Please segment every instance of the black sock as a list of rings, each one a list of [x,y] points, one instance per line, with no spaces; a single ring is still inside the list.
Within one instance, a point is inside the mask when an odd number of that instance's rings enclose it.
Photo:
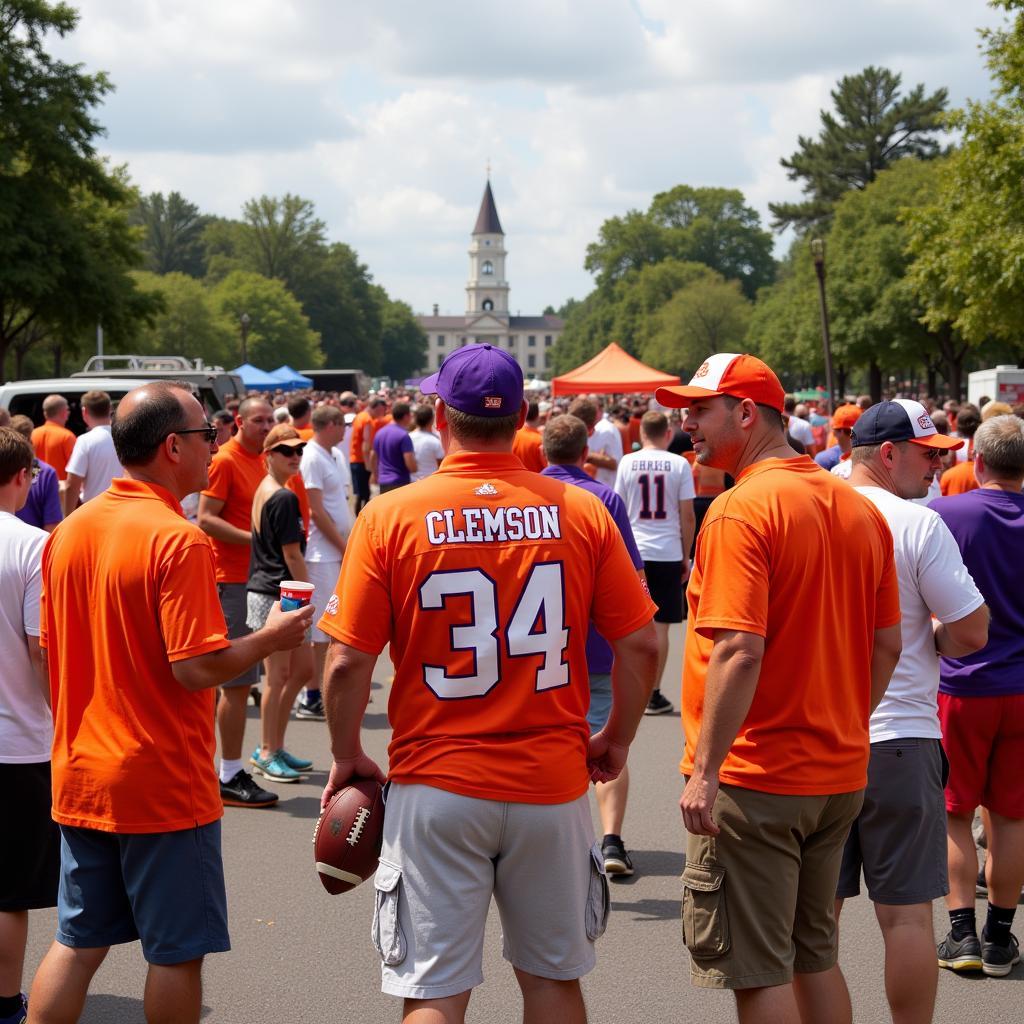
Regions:
[[[660,688],[654,688],[651,693],[651,700],[659,696],[660,696]]]
[[[6,996],[0,997],[0,1017],[13,1017],[15,1013],[21,1010],[23,1005],[20,992],[12,996]]]
[[[986,922],[983,935],[986,942],[990,942],[1000,946],[1008,946],[1010,941],[1010,931],[1016,908],[1004,908],[995,906],[990,901],[988,905]]]
[[[611,841],[621,844],[621,837],[617,834],[605,834],[602,841],[602,845],[606,844]]]
[[[969,936],[977,933],[975,910],[972,906],[950,911],[951,933],[954,941],[959,941]]]

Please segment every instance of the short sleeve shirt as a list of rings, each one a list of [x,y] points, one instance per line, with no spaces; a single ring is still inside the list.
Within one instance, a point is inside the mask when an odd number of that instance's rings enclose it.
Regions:
[[[40,528],[61,522],[63,515],[60,499],[58,479],[54,469],[37,459],[40,472],[31,484],[26,505],[16,513],[17,518],[26,523]]]
[[[253,496],[266,474],[266,463],[261,453],[251,453],[240,444],[236,436],[229,439],[215,454],[209,470],[209,484],[201,494],[225,502],[219,514],[225,521],[249,534],[251,530],[251,516]],[[216,577],[218,583],[245,583],[249,577],[250,544],[231,544],[211,537],[216,559]]]
[[[110,425],[101,425],[93,428],[76,439],[74,449],[66,467],[67,473],[81,477],[83,481],[81,497],[83,502],[90,500],[107,489],[114,478],[122,476],[123,470],[115,452]]]
[[[306,446],[302,456],[300,472],[307,492],[315,490],[320,492],[325,511],[343,537],[347,537],[352,528],[352,515],[348,500],[349,483],[348,468],[341,453],[335,448],[329,452],[314,441]],[[309,562],[340,562],[343,554],[329,542],[317,526],[315,521],[311,520],[305,559]]]
[[[37,458],[51,466],[57,474],[59,480],[66,480],[66,465],[71,456],[75,446],[76,438],[73,432],[64,427],[50,421],[46,422],[32,431],[31,440]]]
[[[676,562],[683,560],[679,502],[695,498],[692,468],[684,457],[658,449],[646,448],[626,455],[620,460],[615,481],[615,490],[625,503],[639,550],[645,561]]]
[[[535,472],[541,472],[547,464],[543,449],[543,440],[540,432],[532,428],[525,426],[517,431],[513,443],[513,452],[528,470]]]
[[[847,484],[822,471],[808,456],[791,459],[766,459],[740,472],[734,487],[713,500],[698,536],[693,570],[688,587],[689,621],[684,655],[682,714],[686,744],[681,769],[689,775],[703,718],[705,683],[716,630],[738,630],[766,638],[765,652],[752,705],[718,773],[722,783],[778,794],[821,795],[854,791],[865,787],[869,747],[870,678],[874,631],[900,623],[899,595],[891,533],[879,510]]]
[[[619,532],[601,501],[583,489],[527,471],[513,454],[449,453],[438,472],[411,487],[376,497],[357,517],[343,563],[340,581],[318,626],[334,639],[375,655],[389,642],[396,671],[387,713],[393,730],[389,753],[391,779],[404,783],[422,783],[481,799],[536,803],[564,803],[586,793],[589,689],[585,650],[588,623],[592,620],[605,637],[616,640],[650,622],[656,609],[643,589]]]
[[[410,436],[412,440],[417,464],[417,471],[410,476],[413,481],[423,479],[436,471],[444,457],[444,450],[438,435],[426,430],[414,430]]]
[[[394,484],[405,484],[410,482],[410,471],[405,464],[404,453],[414,453],[414,446],[408,431],[395,423],[391,423],[381,429],[373,438],[373,447],[377,457],[377,470],[378,482],[383,485]]]
[[[54,820],[61,824],[119,833],[159,833],[192,828],[220,819],[223,810],[215,768],[214,690],[187,691],[173,676],[171,664],[230,646],[215,584],[213,551],[208,536],[184,518],[175,497],[158,485],[122,478],[60,525],[50,537],[43,555],[43,591],[40,641],[48,653],[54,727],[52,762]]]
[[[291,578],[284,556],[283,546],[298,543],[303,554],[306,546],[306,538],[298,498],[292,490],[282,487],[271,494],[264,503],[260,512],[259,529],[253,532],[249,578],[247,589],[256,593],[277,594],[282,580]]]

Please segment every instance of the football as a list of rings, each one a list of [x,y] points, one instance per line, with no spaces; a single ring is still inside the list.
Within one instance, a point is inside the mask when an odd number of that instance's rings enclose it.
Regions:
[[[317,822],[313,837],[315,865],[322,885],[332,895],[349,891],[376,872],[382,841],[384,813],[382,786],[374,779],[359,779],[333,796]]]

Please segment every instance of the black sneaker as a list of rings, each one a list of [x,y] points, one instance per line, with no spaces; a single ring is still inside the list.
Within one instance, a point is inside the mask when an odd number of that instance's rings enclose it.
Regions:
[[[261,788],[244,769],[238,771],[229,782],[220,784],[220,792],[223,804],[227,806],[254,808],[264,808],[272,806],[278,802],[278,795]]]
[[[324,721],[326,717],[323,707],[322,699],[318,699],[310,703],[304,701],[300,701],[297,706],[295,714],[297,719],[306,719],[311,720]]]
[[[634,875],[634,869],[630,858],[621,840],[609,840],[602,843],[602,854],[606,873],[610,876],[628,877]]]
[[[979,871],[976,882],[976,896],[987,899],[988,895],[988,889],[985,874],[985,868],[983,864]]]
[[[938,966],[958,972],[967,971],[976,971],[982,969],[982,952],[981,945],[976,935],[970,935],[959,941],[953,939],[951,931],[937,947]]]
[[[982,942],[982,968],[986,976],[1001,977],[1008,975],[1014,966],[1020,961],[1019,946],[1017,938],[1011,934],[1007,945],[1002,946],[986,941]]]
[[[674,711],[674,705],[661,694],[660,690],[655,690],[652,695],[645,709],[644,714],[649,716],[670,713]]]

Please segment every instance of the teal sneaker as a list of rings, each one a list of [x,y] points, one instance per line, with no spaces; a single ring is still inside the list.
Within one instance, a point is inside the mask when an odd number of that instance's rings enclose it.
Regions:
[[[273,781],[287,783],[299,782],[300,778],[299,772],[292,768],[281,759],[278,753],[265,760],[258,757],[250,758],[254,773]]]
[[[313,767],[313,761],[297,757],[283,748],[277,751],[277,756],[288,766],[298,772],[309,772]]]

